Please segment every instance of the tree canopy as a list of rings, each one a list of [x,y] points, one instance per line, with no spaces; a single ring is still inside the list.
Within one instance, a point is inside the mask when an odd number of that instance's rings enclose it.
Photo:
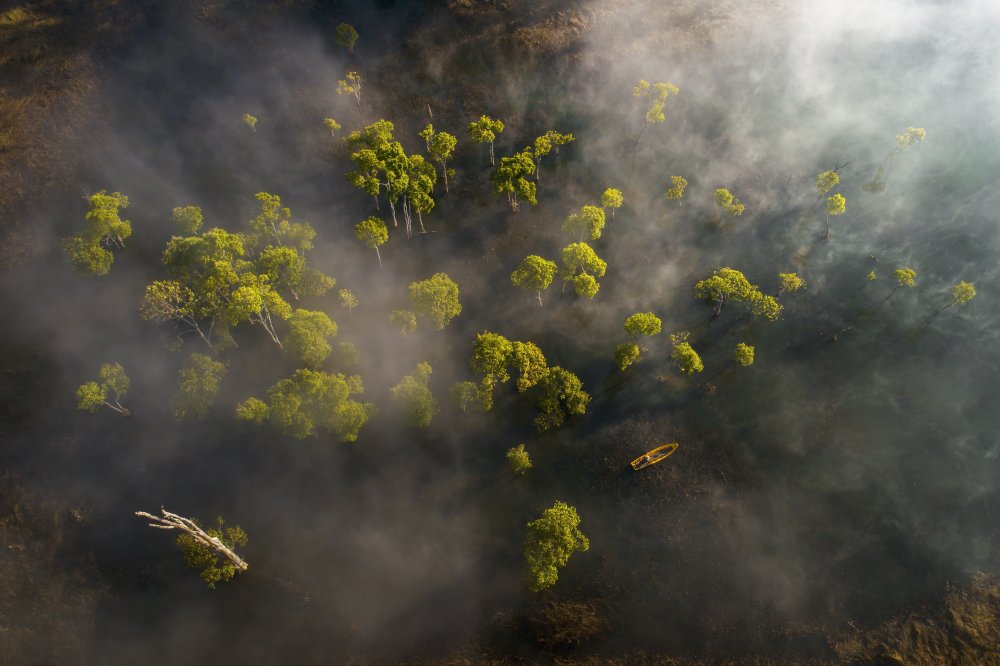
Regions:
[[[127,207],[129,203],[128,197],[117,192],[109,194],[105,189],[89,196],[90,208],[85,215],[86,227],[84,231],[63,240],[63,248],[70,263],[78,270],[100,276],[108,274],[115,257],[105,246],[111,247],[124,248],[124,241],[129,238],[132,232],[131,223],[127,220],[122,220],[118,211]]]
[[[504,123],[498,119],[494,119],[482,114],[479,120],[470,122],[468,129],[468,133],[472,141],[479,144],[490,143],[490,160],[491,166],[495,165],[494,152],[494,142],[499,134],[505,129]]]
[[[565,220],[562,229],[566,232],[578,237],[582,241],[587,236],[592,240],[600,239],[605,223],[606,217],[603,209],[592,205],[585,205],[577,211],[570,214]]]
[[[533,206],[537,204],[537,184],[527,179],[534,174],[536,168],[531,149],[526,149],[509,157],[502,157],[491,173],[490,178],[497,194],[506,194],[512,211],[517,212],[522,198]]]
[[[334,374],[308,369],[300,369],[290,378],[281,380],[268,389],[266,401],[256,398],[249,398],[237,407],[237,418],[257,423],[268,421],[284,433],[293,437],[302,438],[315,435],[322,431],[329,431],[346,443],[357,440],[358,433],[368,420],[378,414],[374,405],[353,400],[351,396],[363,393],[363,385],[360,377],[356,375],[347,377],[340,373]]]
[[[445,273],[437,273],[427,279],[409,284],[409,293],[415,313],[431,320],[437,330],[441,330],[455,317],[461,313],[462,307],[459,301],[459,288]]]
[[[715,201],[718,206],[733,216],[741,216],[745,211],[745,205],[738,200],[728,189],[722,188],[715,189]]]
[[[689,181],[684,178],[676,175],[671,177],[672,186],[666,191],[666,198],[670,200],[674,200],[679,202],[680,204]]]
[[[391,389],[392,398],[401,408],[409,425],[416,427],[426,427],[430,425],[434,415],[438,410],[438,404],[427,384],[432,371],[430,364],[422,362],[417,365],[414,373],[404,376],[401,381]]]
[[[172,402],[174,415],[179,419],[189,418],[202,419],[206,417],[215,401],[222,380],[228,371],[226,365],[204,354],[191,353],[179,373],[179,385]]]
[[[589,539],[579,530],[580,518],[575,508],[561,501],[556,501],[551,508],[545,510],[539,518],[527,524],[527,532],[524,547],[524,553],[528,566],[528,580],[530,589],[536,592],[552,587],[557,582],[559,569],[567,564],[572,554],[576,552],[586,552],[589,548]]]
[[[98,380],[86,382],[77,389],[78,408],[85,411],[97,412],[102,405],[126,416],[130,415],[129,410],[120,403],[127,393],[130,385],[130,381],[121,365],[117,363],[109,363],[101,366],[98,375]]]
[[[560,276],[565,283],[572,282],[577,294],[592,299],[600,288],[594,276],[603,277],[608,266],[594,251],[590,246],[583,242],[578,242],[565,247],[562,251],[562,265],[560,269]]]
[[[318,368],[329,355],[332,349],[328,339],[337,335],[337,325],[323,311],[313,311],[302,309],[296,309],[289,318],[289,332],[285,339],[285,343],[290,351],[296,355],[307,367]]]
[[[661,332],[662,320],[651,312],[643,312],[630,315],[624,322],[624,329],[631,337],[656,335]]]
[[[557,269],[556,263],[536,255],[530,255],[524,258],[511,275],[512,284],[523,289],[535,292],[540,307],[542,303],[541,292],[550,286],[555,276]]]
[[[674,334],[670,336],[673,347],[671,358],[682,373],[687,375],[703,372],[704,366],[700,357],[697,353],[687,341],[688,336],[685,332],[680,334]]]
[[[742,366],[746,367],[751,365],[754,363],[755,353],[755,347],[741,342],[735,346],[734,354],[736,361]]]
[[[700,281],[695,285],[695,294],[697,298],[709,300],[715,307],[716,316],[720,313],[725,304],[729,302],[738,302],[747,304],[753,314],[762,316],[769,320],[777,319],[781,312],[782,307],[774,297],[764,295],[756,286],[752,285],[740,271],[727,267],[716,270],[710,277]]]
[[[345,47],[351,54],[358,39],[358,34],[355,28],[346,22],[343,22],[336,26],[334,35],[335,43],[339,46]]]
[[[219,582],[228,582],[236,575],[237,569],[232,562],[221,555],[217,549],[211,547],[187,533],[180,533],[175,542],[181,551],[184,564],[189,568],[199,573],[209,589],[214,589]],[[217,539],[228,549],[233,550],[237,547],[247,546],[249,536],[240,526],[224,527],[224,520],[219,516],[216,521],[216,527],[205,530],[209,537]]]
[[[524,444],[520,443],[506,452],[506,457],[512,472],[518,475],[523,475],[529,471],[533,466],[530,456],[526,450]]]

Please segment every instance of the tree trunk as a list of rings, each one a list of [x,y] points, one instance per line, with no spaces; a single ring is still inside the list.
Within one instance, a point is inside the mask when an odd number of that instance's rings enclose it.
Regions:
[[[494,153],[494,145],[492,141],[490,143],[490,152],[491,166],[495,166]]]
[[[150,520],[150,527],[168,530],[177,529],[187,534],[203,545],[214,550],[227,559],[239,570],[244,572],[248,570],[248,564],[234,552],[222,543],[220,539],[209,535],[190,519],[169,512],[161,507],[162,518],[142,511],[135,511],[134,515]]]
[[[540,307],[543,306],[541,291],[537,291],[536,296],[537,294],[537,300]]]
[[[380,270],[382,268],[382,264],[380,254],[380,252],[377,245],[376,244],[375,249],[377,254],[379,266]]]
[[[446,194],[450,193],[449,191],[448,172],[446,164],[446,161],[442,161],[443,173],[444,180],[446,192]]]

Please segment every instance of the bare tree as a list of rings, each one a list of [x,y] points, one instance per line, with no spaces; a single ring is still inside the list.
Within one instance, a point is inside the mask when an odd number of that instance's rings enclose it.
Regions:
[[[248,564],[218,538],[208,534],[192,520],[167,511],[161,507],[162,518],[143,511],[137,511],[134,515],[151,520],[149,526],[155,528],[169,530],[177,529],[185,533],[200,544],[218,553],[230,561],[236,569],[244,572],[248,570]]]

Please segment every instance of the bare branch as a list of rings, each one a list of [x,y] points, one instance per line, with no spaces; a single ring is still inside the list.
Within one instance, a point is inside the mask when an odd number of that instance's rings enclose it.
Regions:
[[[227,559],[240,571],[248,571],[248,564],[218,538],[211,536],[203,530],[192,520],[167,511],[161,507],[162,517],[157,516],[141,511],[136,511],[135,515],[152,521],[149,526],[161,529],[179,529],[184,532],[203,545],[215,551]]]

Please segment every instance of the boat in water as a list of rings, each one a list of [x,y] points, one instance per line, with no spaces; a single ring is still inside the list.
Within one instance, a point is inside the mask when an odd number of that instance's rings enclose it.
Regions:
[[[633,460],[631,463],[632,468],[637,471],[645,468],[660,462],[668,457],[677,450],[679,444],[675,442],[662,445]]]

